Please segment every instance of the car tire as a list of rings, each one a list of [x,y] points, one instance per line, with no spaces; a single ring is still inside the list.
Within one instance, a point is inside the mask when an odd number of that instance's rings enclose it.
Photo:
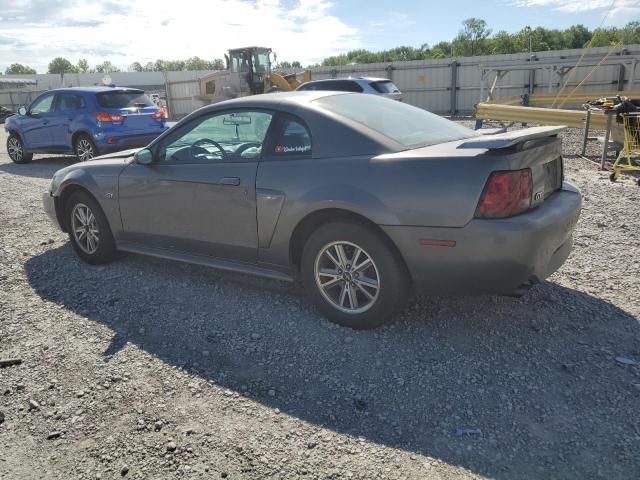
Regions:
[[[9,156],[14,163],[20,164],[24,164],[30,162],[33,158],[33,153],[25,153],[24,149],[24,145],[20,137],[11,132],[7,140],[7,151]]]
[[[65,215],[68,234],[73,248],[83,261],[94,265],[107,263],[115,259],[117,255],[114,239],[107,219],[102,209],[96,200],[88,193],[84,191],[77,191],[72,194],[66,204]]]
[[[355,329],[373,329],[387,323],[403,306],[407,298],[410,284],[406,269],[390,241],[374,229],[362,224],[354,223],[336,222],[323,225],[310,235],[303,249],[301,261],[301,277],[305,290],[319,310],[334,323]]]
[[[94,157],[98,155],[98,151],[96,145],[88,135],[84,134],[81,134],[76,137],[74,144],[74,152],[78,160],[82,162],[90,160]]]

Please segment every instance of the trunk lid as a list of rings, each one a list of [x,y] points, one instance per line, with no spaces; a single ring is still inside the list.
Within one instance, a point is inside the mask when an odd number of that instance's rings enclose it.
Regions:
[[[567,127],[547,126],[549,127],[535,127],[473,138],[463,141],[458,145],[457,149],[479,149],[487,151],[487,153],[504,154],[507,161],[506,166],[508,170],[531,169],[532,177],[532,189],[531,208],[537,206],[556,191],[562,187],[563,177],[563,162],[561,154],[561,141],[557,135]]]

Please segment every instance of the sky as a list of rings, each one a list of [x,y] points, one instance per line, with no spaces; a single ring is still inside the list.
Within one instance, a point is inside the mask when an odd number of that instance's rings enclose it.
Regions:
[[[358,48],[377,50],[403,45],[418,46],[452,39],[459,31],[463,20],[470,17],[484,18],[493,31],[504,30],[515,32],[527,25],[534,27],[563,28],[579,23],[591,28],[598,27],[609,10],[605,25],[621,26],[632,20],[640,20],[640,0],[613,0],[600,0],[462,0],[458,1],[396,0],[167,0],[0,0],[0,72],[14,62],[26,64],[45,74],[50,59],[62,55],[74,63],[85,57],[92,66],[108,60],[125,71],[134,60],[144,63],[158,59],[184,59],[195,56],[207,59],[222,58],[226,49],[254,45],[270,47],[278,54],[278,60],[301,61],[304,65],[318,62],[326,57]]]

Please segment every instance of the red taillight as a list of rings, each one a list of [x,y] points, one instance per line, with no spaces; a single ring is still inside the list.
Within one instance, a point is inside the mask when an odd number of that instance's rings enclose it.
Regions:
[[[159,110],[153,113],[152,112],[152,117],[154,120],[163,121],[168,118],[168,115],[166,110],[164,107]]]
[[[531,205],[532,179],[530,169],[521,169],[523,170],[493,172],[487,182],[477,207],[475,216],[478,218],[501,218],[516,215],[529,209]]]
[[[98,112],[95,114],[98,122],[105,123],[115,123],[113,124],[121,123],[125,120],[125,116],[121,115],[104,112]]]

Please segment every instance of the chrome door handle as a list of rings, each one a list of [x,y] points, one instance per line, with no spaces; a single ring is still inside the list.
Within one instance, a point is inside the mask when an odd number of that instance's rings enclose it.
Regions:
[[[221,179],[219,183],[222,185],[239,186],[240,184],[240,178],[236,177],[225,177]]]

